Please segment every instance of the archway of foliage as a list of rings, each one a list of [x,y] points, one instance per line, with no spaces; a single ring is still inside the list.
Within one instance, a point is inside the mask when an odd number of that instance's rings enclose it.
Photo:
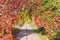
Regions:
[[[57,34],[58,31],[59,33],[60,25],[60,0],[0,0],[0,28],[1,32],[0,30],[0,36],[4,36],[6,34],[4,34],[6,30],[6,33],[12,33],[12,31],[14,28],[14,27],[16,24],[21,25],[26,21],[27,22],[28,20],[28,22],[32,20],[32,16],[34,19],[34,21],[37,26],[39,29],[43,27],[44,28],[46,33],[48,36],[49,37],[53,36]],[[4,32],[4,30],[5,30],[5,31]]]

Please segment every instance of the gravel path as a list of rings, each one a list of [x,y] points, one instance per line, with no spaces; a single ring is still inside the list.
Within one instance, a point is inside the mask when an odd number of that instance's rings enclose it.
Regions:
[[[37,34],[30,26],[31,25],[29,25],[25,23],[23,26],[22,28],[21,26],[21,31],[18,35],[18,40],[40,40],[40,38]]]

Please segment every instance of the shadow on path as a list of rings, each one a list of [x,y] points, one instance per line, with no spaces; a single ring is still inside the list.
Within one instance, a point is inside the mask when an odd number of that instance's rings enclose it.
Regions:
[[[19,32],[18,35],[18,39],[25,37],[23,36],[29,36],[27,35],[33,34],[37,32],[37,33],[41,33],[42,35],[46,34],[44,29],[42,28],[40,29],[35,30],[31,29],[21,29],[22,32]]]

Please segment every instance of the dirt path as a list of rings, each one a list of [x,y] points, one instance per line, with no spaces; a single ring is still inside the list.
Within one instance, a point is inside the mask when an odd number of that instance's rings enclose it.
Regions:
[[[21,26],[21,31],[18,35],[18,39],[21,40],[40,40],[40,38],[37,34],[29,25],[25,23],[23,26],[22,28]]]

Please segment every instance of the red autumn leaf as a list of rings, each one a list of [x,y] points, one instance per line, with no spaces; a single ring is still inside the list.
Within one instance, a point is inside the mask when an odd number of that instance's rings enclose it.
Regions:
[[[6,34],[8,35],[4,35],[2,39],[1,37],[0,40],[13,40],[13,38],[12,34]]]
[[[48,38],[49,37],[53,36],[52,35],[50,31],[47,33]]]
[[[37,26],[40,27],[42,26],[42,19],[39,17],[35,17],[35,19],[34,19]]]
[[[0,0],[0,4],[5,2],[4,1],[4,0]]]

